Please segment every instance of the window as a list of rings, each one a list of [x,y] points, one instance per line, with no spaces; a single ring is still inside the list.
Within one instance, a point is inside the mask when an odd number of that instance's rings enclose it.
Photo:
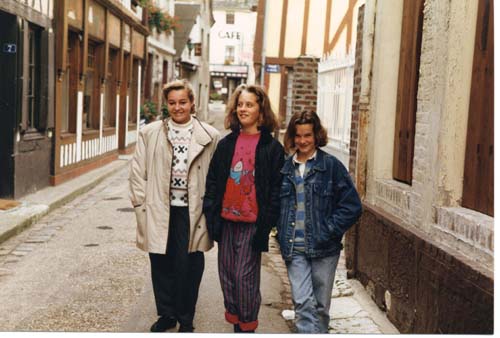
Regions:
[[[140,93],[139,83],[141,74],[140,73],[140,69],[141,61],[138,59],[134,59],[133,62],[132,72],[132,76],[129,93],[130,93],[129,119],[129,125],[133,125],[137,123],[138,105],[141,103],[138,97]]]
[[[423,20],[423,8],[424,0],[405,0],[403,7],[403,18],[402,25],[397,99],[393,167],[393,178],[404,183],[411,184],[412,177],[416,115],[417,103],[418,78],[420,64],[421,44]]]
[[[64,76],[62,85],[63,89],[61,126],[61,131],[63,132],[75,133],[76,131],[77,91],[78,93],[79,76],[81,64],[81,55],[83,48],[83,43],[80,35],[77,33],[69,31],[68,34],[68,42],[66,62],[66,71]]]
[[[28,27],[28,53],[27,76],[27,92],[26,90],[27,118],[26,124],[28,130],[37,130],[40,126],[40,110],[41,106],[40,97],[40,82],[41,62],[40,64],[41,51],[40,38],[41,30],[30,24]]]
[[[235,16],[234,12],[226,12],[226,24],[234,24],[235,22]]]
[[[109,48],[108,70],[106,88],[106,93],[105,97],[106,107],[104,113],[103,122],[103,126],[108,127],[114,127],[116,124],[116,99],[118,92],[118,80],[117,76],[119,73],[119,49]]]
[[[103,71],[104,55],[104,44],[93,42],[89,38],[87,60],[87,71],[86,75],[82,121],[83,129],[99,129],[100,107],[101,80]]]
[[[493,0],[480,0],[477,19],[474,56],[472,71],[470,100],[465,159],[462,206],[484,213],[493,217],[494,213],[494,129],[493,125],[494,99],[494,67]]]
[[[230,64],[234,62],[235,51],[235,47],[233,46],[226,46],[225,51],[225,64]]]
[[[163,61],[162,79],[162,84],[166,84],[168,81],[168,61],[163,60],[165,61]]]

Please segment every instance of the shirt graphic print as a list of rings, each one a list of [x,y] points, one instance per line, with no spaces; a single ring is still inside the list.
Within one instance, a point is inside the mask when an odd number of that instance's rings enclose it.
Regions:
[[[241,133],[238,137],[236,144],[229,176],[226,185],[226,190],[224,195],[221,216],[225,219],[236,222],[242,222],[253,223],[257,220],[258,208],[256,199],[255,184],[255,157],[256,147],[260,137],[260,133],[251,135]]]

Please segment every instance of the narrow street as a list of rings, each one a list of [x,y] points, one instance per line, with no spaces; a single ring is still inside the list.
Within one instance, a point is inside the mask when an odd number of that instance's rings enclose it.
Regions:
[[[0,245],[0,331],[7,331],[147,332],[156,318],[150,276],[148,255],[135,247],[135,218],[128,199],[128,168],[123,168],[86,193],[42,218],[27,230]],[[222,295],[217,274],[217,252],[215,247],[205,255],[206,261],[195,320],[195,333],[215,333],[232,332],[232,327],[224,321]],[[283,288],[280,279],[263,264],[262,271],[262,303],[258,333],[286,333],[291,332],[280,314],[282,308],[281,295]]]

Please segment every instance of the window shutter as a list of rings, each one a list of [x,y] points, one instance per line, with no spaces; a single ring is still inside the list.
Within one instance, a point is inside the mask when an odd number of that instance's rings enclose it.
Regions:
[[[393,175],[394,179],[410,184],[412,180],[412,169],[414,150],[414,144],[418,85],[421,47],[423,16],[423,8],[424,0],[405,0],[403,7],[403,14],[398,81],[398,88],[396,112],[395,139],[394,148]]]
[[[40,34],[40,45],[41,49],[40,56],[40,75],[39,92],[40,98],[39,102],[40,106],[39,115],[39,130],[45,130],[48,125],[48,118],[49,102],[48,98],[49,92],[49,50],[49,35],[48,30],[42,30]]]
[[[480,0],[477,19],[471,87],[466,149],[464,171],[464,181],[462,206],[493,216],[494,184],[493,170],[494,156],[494,128],[493,124],[494,98],[494,53],[493,20],[493,0]]]

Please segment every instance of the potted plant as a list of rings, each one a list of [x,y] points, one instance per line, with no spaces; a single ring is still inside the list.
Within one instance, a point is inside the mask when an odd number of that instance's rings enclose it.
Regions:
[[[141,118],[145,119],[146,124],[147,124],[156,120],[159,113],[157,109],[157,106],[155,102],[151,101],[147,101],[141,106],[140,111]]]

